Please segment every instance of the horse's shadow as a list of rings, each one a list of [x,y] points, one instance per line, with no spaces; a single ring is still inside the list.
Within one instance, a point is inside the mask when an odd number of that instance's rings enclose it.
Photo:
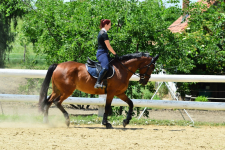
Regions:
[[[113,129],[118,130],[145,130],[145,128],[129,128],[117,127],[113,127]],[[75,126],[71,128],[75,128],[80,129],[78,128],[86,129],[84,128],[89,129],[106,129],[104,126],[100,127],[83,127]],[[174,129],[176,130],[168,130],[173,132],[178,131],[185,131],[185,129],[176,129],[178,130]],[[155,128],[151,130],[157,131],[161,131],[163,129],[159,129]]]
[[[113,129],[118,130],[144,130],[144,128],[129,128],[117,127],[113,127]],[[77,128],[77,129],[79,128],[86,129],[84,128],[89,129],[107,129],[103,126],[104,127],[81,127],[75,126],[72,128]]]

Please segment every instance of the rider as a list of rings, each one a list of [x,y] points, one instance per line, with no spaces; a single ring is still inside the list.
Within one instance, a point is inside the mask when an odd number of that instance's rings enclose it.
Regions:
[[[108,19],[102,19],[100,23],[100,29],[101,29],[98,35],[98,48],[96,56],[98,61],[99,61],[102,67],[102,69],[100,73],[96,83],[94,87],[96,89],[101,88],[103,88],[107,87],[105,85],[101,85],[101,83],[109,68],[109,50],[116,58],[118,57],[116,53],[111,46],[109,42],[109,40],[107,32],[111,27],[111,21]]]

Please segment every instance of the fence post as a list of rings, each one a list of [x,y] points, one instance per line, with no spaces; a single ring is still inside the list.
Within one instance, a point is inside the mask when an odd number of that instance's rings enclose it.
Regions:
[[[98,105],[98,115],[99,117],[103,117],[103,115],[105,111],[105,105]],[[105,103],[106,101],[107,94],[106,96],[106,94],[103,94],[99,95],[99,98],[103,98]]]

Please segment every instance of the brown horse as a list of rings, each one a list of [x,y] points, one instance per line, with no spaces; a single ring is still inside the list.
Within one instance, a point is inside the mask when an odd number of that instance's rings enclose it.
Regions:
[[[66,110],[61,106],[62,102],[72,94],[75,89],[79,90],[86,93],[93,94],[105,94],[105,89],[93,89],[96,82],[96,79],[91,76],[88,72],[85,65],[81,63],[70,61],[62,63],[51,65],[49,68],[43,83],[42,86],[39,99],[39,106],[40,110],[44,113],[44,117],[43,121],[48,123],[48,110],[52,103],[53,103],[61,110],[65,117],[67,126],[69,126],[70,122],[69,116]],[[129,105],[129,111],[125,120],[123,120],[123,126],[125,127],[129,122],[132,118],[133,106],[133,102],[126,96],[125,92],[128,87],[130,77],[139,69],[140,77],[139,81],[142,85],[146,85],[155,67],[155,62],[160,56],[152,57],[147,53],[143,53],[142,52],[122,56],[118,59],[112,61],[111,63],[115,70],[115,73],[113,77],[107,80],[107,95],[105,108],[105,112],[103,118],[102,124],[106,126],[106,128],[112,128],[111,124],[107,122],[107,117],[110,109],[112,100],[115,95]],[[47,99],[47,93],[49,86],[49,84],[52,77],[52,86],[53,90],[51,95]]]

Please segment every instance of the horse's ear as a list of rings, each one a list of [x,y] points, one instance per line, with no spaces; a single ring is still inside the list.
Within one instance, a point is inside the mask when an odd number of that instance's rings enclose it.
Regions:
[[[153,63],[155,63],[159,57],[158,53],[154,58],[153,56]]]

